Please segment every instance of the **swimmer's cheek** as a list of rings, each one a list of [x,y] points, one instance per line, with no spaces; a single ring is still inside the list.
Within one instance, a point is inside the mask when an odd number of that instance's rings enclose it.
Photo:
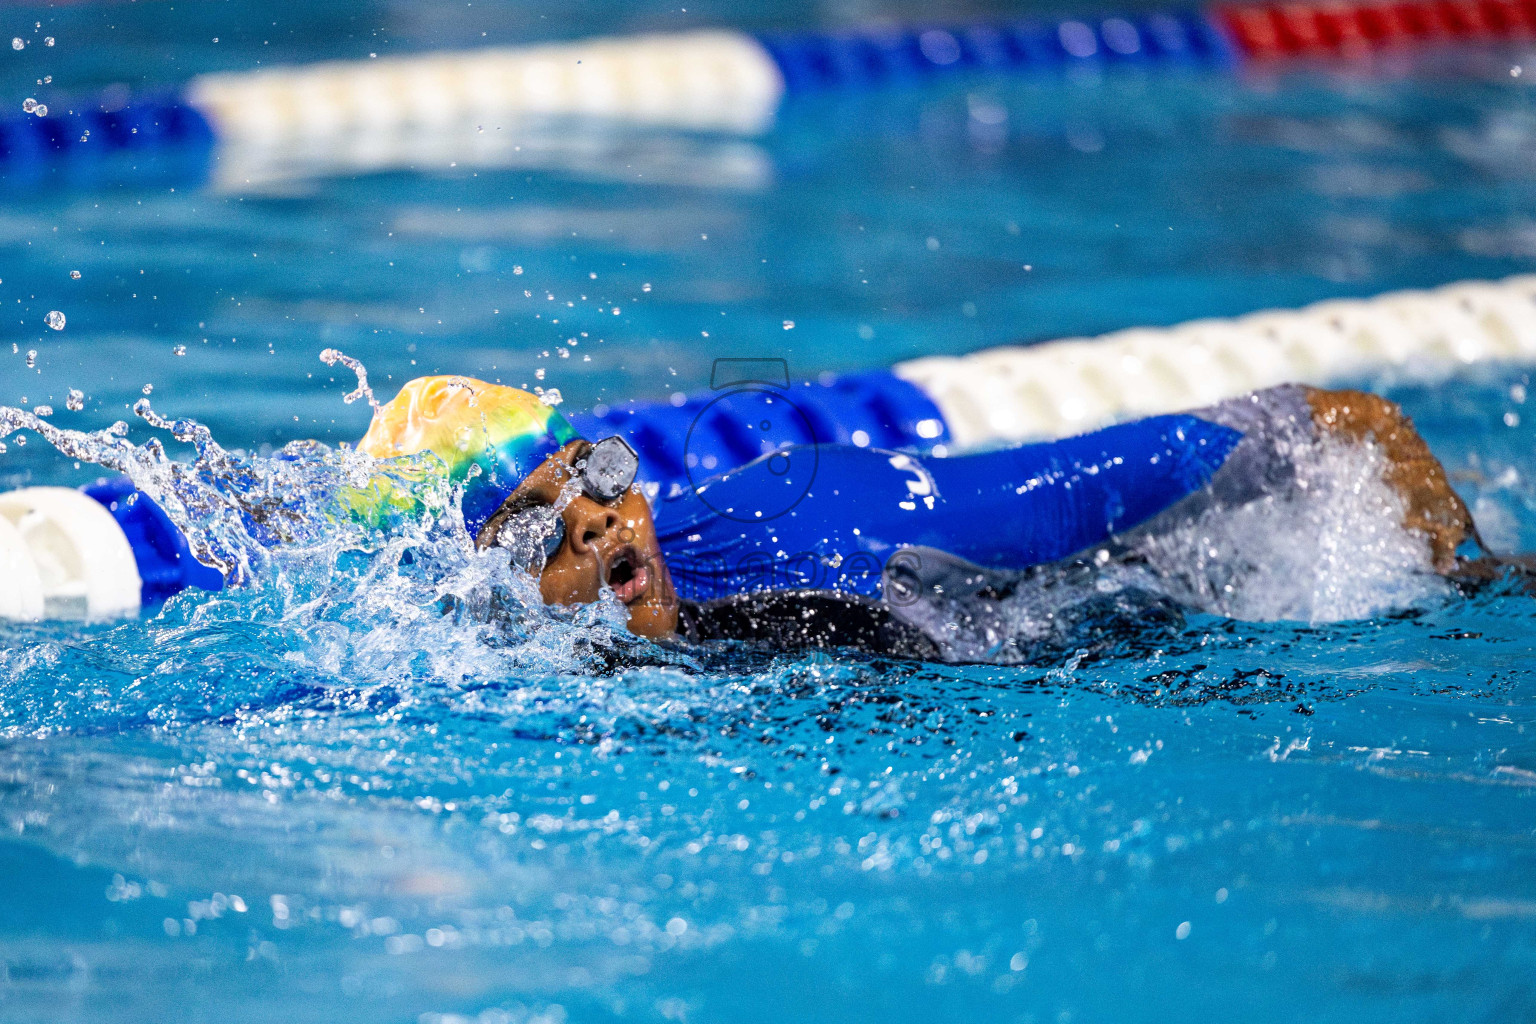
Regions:
[[[675,634],[678,618],[678,604],[672,581],[663,561],[658,556],[647,560],[648,582],[642,598],[629,605],[628,630],[638,636],[659,639]],[[589,604],[599,600],[603,583],[600,559],[588,557],[574,563],[563,558],[562,564],[548,568],[539,576],[540,599],[547,605],[571,606]]]

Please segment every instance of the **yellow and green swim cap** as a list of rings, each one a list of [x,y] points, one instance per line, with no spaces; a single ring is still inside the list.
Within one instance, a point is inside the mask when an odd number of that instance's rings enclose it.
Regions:
[[[429,452],[441,459],[452,482],[463,487],[462,511],[468,528],[473,534],[532,470],[563,445],[579,438],[579,434],[558,411],[527,391],[457,375],[418,378],[407,383],[391,401],[379,408],[357,449],[380,460]]]

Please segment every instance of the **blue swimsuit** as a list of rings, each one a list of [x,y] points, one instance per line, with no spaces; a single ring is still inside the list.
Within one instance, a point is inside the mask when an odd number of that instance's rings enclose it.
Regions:
[[[690,487],[675,485],[654,504],[659,542],[680,598],[697,602],[753,591],[812,588],[878,597],[883,566],[894,551],[911,546],[934,547],[987,568],[1020,569],[1065,557],[1146,520],[1206,485],[1244,436],[1238,431],[1191,415],[1157,416],[1069,439],[961,457],[923,458],[896,452],[842,445],[790,448]]]

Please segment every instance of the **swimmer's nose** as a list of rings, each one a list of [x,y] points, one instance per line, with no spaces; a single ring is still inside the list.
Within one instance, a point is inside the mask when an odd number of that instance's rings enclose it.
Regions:
[[[566,513],[567,526],[572,549],[579,554],[588,552],[594,542],[616,528],[620,522],[616,510],[584,498],[576,498],[567,506]]]

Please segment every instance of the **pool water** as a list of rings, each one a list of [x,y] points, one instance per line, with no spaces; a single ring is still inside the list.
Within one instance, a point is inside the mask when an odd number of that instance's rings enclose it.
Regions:
[[[1536,601],[1512,580],[1472,593],[1379,590],[1373,618],[1251,623],[1138,599],[1088,606],[1025,665],[936,665],[857,656],[658,648],[627,640],[611,605],[490,622],[471,607],[493,584],[523,595],[441,521],[360,554],[318,528],[287,552],[254,554],[252,584],[125,623],[0,625],[0,1021],[869,1021],[1521,1020],[1536,1013]],[[455,372],[560,389],[569,407],[706,388],[717,356],[784,356],[797,376],[886,364],[908,357],[1529,271],[1536,263],[1536,116],[1519,51],[1277,75],[1143,72],[950,84],[792,105],[759,137],[680,136],[596,126],[526,125],[527,159],[359,174],[293,167],[241,187],[179,167],[10,183],[0,208],[1,405],[53,405],[55,426],[96,431],[122,418],[184,460],[190,449],[128,412],[146,394],[159,414],[194,417],[257,470],[330,487],[339,456],[281,464],[262,457],[294,438],[355,441],[368,422],[351,373],[316,358],[328,346],[364,360],[382,397],[413,374]],[[146,4],[5,8],[0,32],[34,41],[0,61],[0,102],[111,83],[170,83],[206,69],[601,32],[737,24],[798,26],[914,15],[902,6],[536,5],[461,8],[358,2],[291,7],[244,2],[191,8]],[[1536,551],[1536,436],[1522,367],[1478,367],[1449,380],[1375,379],[1413,415],[1496,548]],[[96,475],[28,430],[5,440],[0,486],[80,483]],[[1333,586],[1364,571],[1345,554],[1325,567]],[[464,615],[437,613],[443,593],[468,597]]]

